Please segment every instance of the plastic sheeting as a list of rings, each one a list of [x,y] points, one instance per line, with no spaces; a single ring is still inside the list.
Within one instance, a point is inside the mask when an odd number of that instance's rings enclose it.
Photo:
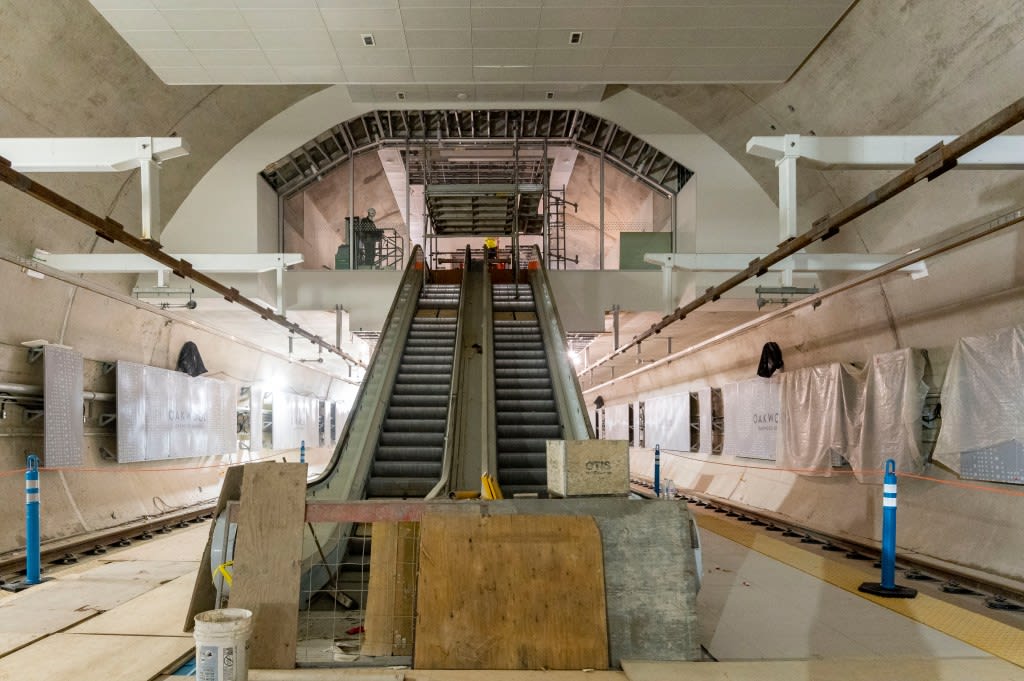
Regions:
[[[724,421],[724,431],[723,454],[758,459],[775,460],[779,435],[780,407],[780,381],[760,378],[722,386]]]
[[[711,454],[713,449],[713,426],[712,403],[711,387],[706,387],[697,390],[698,404],[699,432],[699,453],[707,454]]]
[[[273,397],[272,449],[298,449],[304,440],[307,447],[318,446],[319,438],[318,399],[302,396],[289,393],[275,392]]]
[[[604,408],[605,418],[605,431],[602,439],[611,440],[629,440],[629,425],[628,420],[629,404],[621,404],[619,405],[607,406]]]
[[[954,349],[942,389],[942,424],[933,457],[959,473],[961,469],[961,452],[993,448],[1013,440],[1024,441],[1024,369],[1024,326],[1015,326],[984,336],[962,338]]]
[[[689,392],[648,398],[645,401],[645,441],[650,448],[660,444],[661,449],[686,452],[690,452],[690,401]]]
[[[897,471],[918,472],[924,467],[919,445],[921,415],[926,389],[923,379],[924,361],[920,351],[903,349],[872,357],[865,369],[839,364],[831,364],[784,373],[782,378],[781,449],[777,461],[781,466],[812,474],[831,475],[833,465],[844,459],[848,461],[858,479],[875,478],[887,459],[895,459]]]

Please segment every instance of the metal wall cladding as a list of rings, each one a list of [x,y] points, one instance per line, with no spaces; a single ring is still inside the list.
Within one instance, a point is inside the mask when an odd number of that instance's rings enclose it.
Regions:
[[[658,444],[662,450],[689,452],[691,447],[690,420],[690,401],[689,392],[648,398],[644,402],[645,418],[645,441],[650,448]]]
[[[47,467],[76,466],[83,464],[84,433],[83,426],[83,356],[69,348],[47,345],[43,350],[44,366],[44,461]]]
[[[275,392],[273,400],[273,412],[272,445],[274,449],[297,449],[304,440],[307,447],[319,446],[318,400],[314,397],[308,397],[287,393]]]
[[[722,391],[724,411],[724,432],[723,453],[748,458],[775,460],[779,435],[781,399],[779,381],[759,378],[723,386]]]
[[[233,453],[237,448],[236,386],[232,383],[201,377],[193,378],[183,373],[120,361],[117,365],[118,461],[122,463],[174,459]]]
[[[713,447],[713,425],[712,402],[711,387],[705,387],[697,390],[698,402],[699,430],[699,453],[711,454]]]

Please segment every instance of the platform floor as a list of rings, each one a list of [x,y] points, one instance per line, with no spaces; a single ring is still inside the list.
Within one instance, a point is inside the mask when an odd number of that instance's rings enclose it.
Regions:
[[[698,600],[702,644],[718,662],[682,663],[629,662],[622,672],[463,672],[404,670],[341,670],[251,671],[253,681],[296,679],[405,679],[425,681],[464,681],[487,678],[497,681],[594,681],[598,680],[665,681],[672,679],[922,679],[1024,680],[1024,615],[1002,616],[1003,622],[926,593],[913,600],[882,603],[856,592],[856,586],[876,572],[869,564],[857,564],[814,546],[802,545],[699,508],[691,507],[702,527],[704,584]],[[20,594],[0,594],[0,681],[68,680],[73,681],[140,681],[183,678],[165,676],[192,652],[193,639],[181,630],[195,572],[210,526],[205,523],[98,557],[80,565],[48,571],[55,579]]]

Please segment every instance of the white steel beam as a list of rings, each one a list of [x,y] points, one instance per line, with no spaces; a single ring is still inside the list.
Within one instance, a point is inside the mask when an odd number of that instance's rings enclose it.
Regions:
[[[798,253],[768,268],[769,272],[785,271],[789,267],[795,272],[806,273],[833,271],[861,272],[875,269],[902,256],[895,254],[806,253]],[[647,253],[644,258],[645,262],[658,265],[664,268],[701,272],[736,272],[747,268],[751,261],[762,256],[759,254],[731,254]],[[900,269],[916,278],[927,276],[927,265],[923,261]]]
[[[758,136],[750,138],[746,147],[747,153],[779,162],[788,157],[799,157],[802,163],[821,169],[903,169],[913,165],[916,158],[940,142],[948,143],[956,139],[957,135],[862,136],[836,137],[785,135],[781,136]],[[991,140],[959,158],[956,168],[984,170],[1024,169],[1024,136],[1002,135]]]
[[[167,267],[140,253],[94,254],[53,254],[37,249],[33,256],[34,260],[64,271],[80,273],[134,273],[167,271]],[[176,254],[171,257],[188,261],[196,271],[211,273],[257,273],[283,269],[303,262],[302,253],[258,253],[254,254]]]
[[[190,152],[183,139],[175,137],[138,137],[134,138],[0,138],[0,155],[11,161],[13,168],[21,172],[119,172],[137,168],[143,160],[161,162],[186,155]]]

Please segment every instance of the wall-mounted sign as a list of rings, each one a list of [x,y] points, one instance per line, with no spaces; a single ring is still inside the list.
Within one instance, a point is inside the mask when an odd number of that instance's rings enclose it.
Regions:
[[[722,386],[724,421],[724,431],[723,454],[775,461],[779,434],[780,414],[780,384],[776,381],[760,378]]]

